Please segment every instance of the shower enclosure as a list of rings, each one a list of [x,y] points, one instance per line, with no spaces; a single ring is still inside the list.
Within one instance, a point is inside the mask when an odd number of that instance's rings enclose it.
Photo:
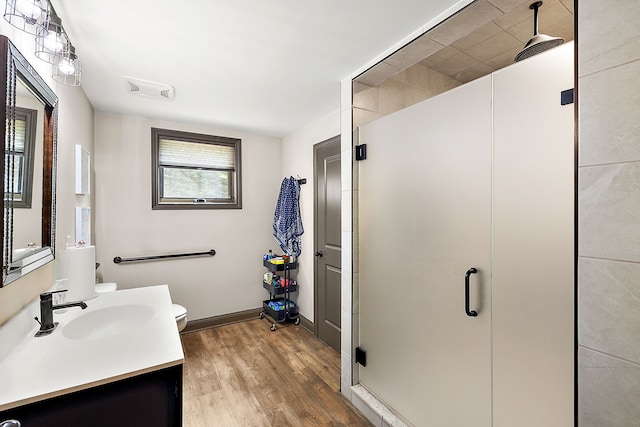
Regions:
[[[573,426],[574,368],[574,107],[561,102],[561,92],[573,88],[573,42],[506,68],[359,128],[359,144],[367,144],[367,158],[359,163],[358,222],[359,244],[359,345],[366,353],[366,367],[359,366],[359,382],[401,417],[416,426]]]

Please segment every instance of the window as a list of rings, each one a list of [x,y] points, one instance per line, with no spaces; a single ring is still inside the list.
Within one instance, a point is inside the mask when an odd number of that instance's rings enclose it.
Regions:
[[[152,209],[222,209],[226,208],[237,209],[241,208],[240,164],[241,140],[239,139],[152,128]]]
[[[5,183],[7,183],[7,189],[12,189],[5,196],[5,200],[13,197],[13,208],[31,208],[33,179],[35,141],[36,133],[37,111],[19,107],[15,107],[15,119],[12,124],[9,119],[7,126],[8,131],[13,130],[15,136],[13,149],[8,150],[5,155]]]

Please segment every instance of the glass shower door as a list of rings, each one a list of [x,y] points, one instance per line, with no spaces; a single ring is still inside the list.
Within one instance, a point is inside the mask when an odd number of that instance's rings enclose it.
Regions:
[[[358,233],[359,237],[359,344],[367,353],[367,366],[358,368],[360,383],[413,425],[460,426],[491,426],[491,166],[492,148],[491,75],[360,127],[360,144],[367,144],[367,159],[359,163]]]

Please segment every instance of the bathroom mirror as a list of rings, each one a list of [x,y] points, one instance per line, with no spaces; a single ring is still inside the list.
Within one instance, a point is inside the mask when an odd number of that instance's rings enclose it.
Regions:
[[[3,268],[2,282],[0,286],[4,286],[54,259],[55,245],[55,194],[57,97],[12,43],[4,36],[0,36],[0,59],[3,65],[0,71],[0,79],[5,83],[4,102],[0,103],[0,111],[5,117],[0,130],[4,135],[2,171],[4,194],[2,202],[3,220],[2,250]]]

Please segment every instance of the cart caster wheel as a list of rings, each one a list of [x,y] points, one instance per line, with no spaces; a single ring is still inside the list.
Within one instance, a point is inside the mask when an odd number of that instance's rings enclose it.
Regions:
[[[273,324],[270,329],[272,331],[276,331],[276,326],[277,325]]]
[[[294,322],[295,325],[299,325],[300,323],[300,319],[298,318],[296,318]]]
[[[262,319],[265,317],[265,314],[261,312],[260,314],[259,312],[259,318]]]

